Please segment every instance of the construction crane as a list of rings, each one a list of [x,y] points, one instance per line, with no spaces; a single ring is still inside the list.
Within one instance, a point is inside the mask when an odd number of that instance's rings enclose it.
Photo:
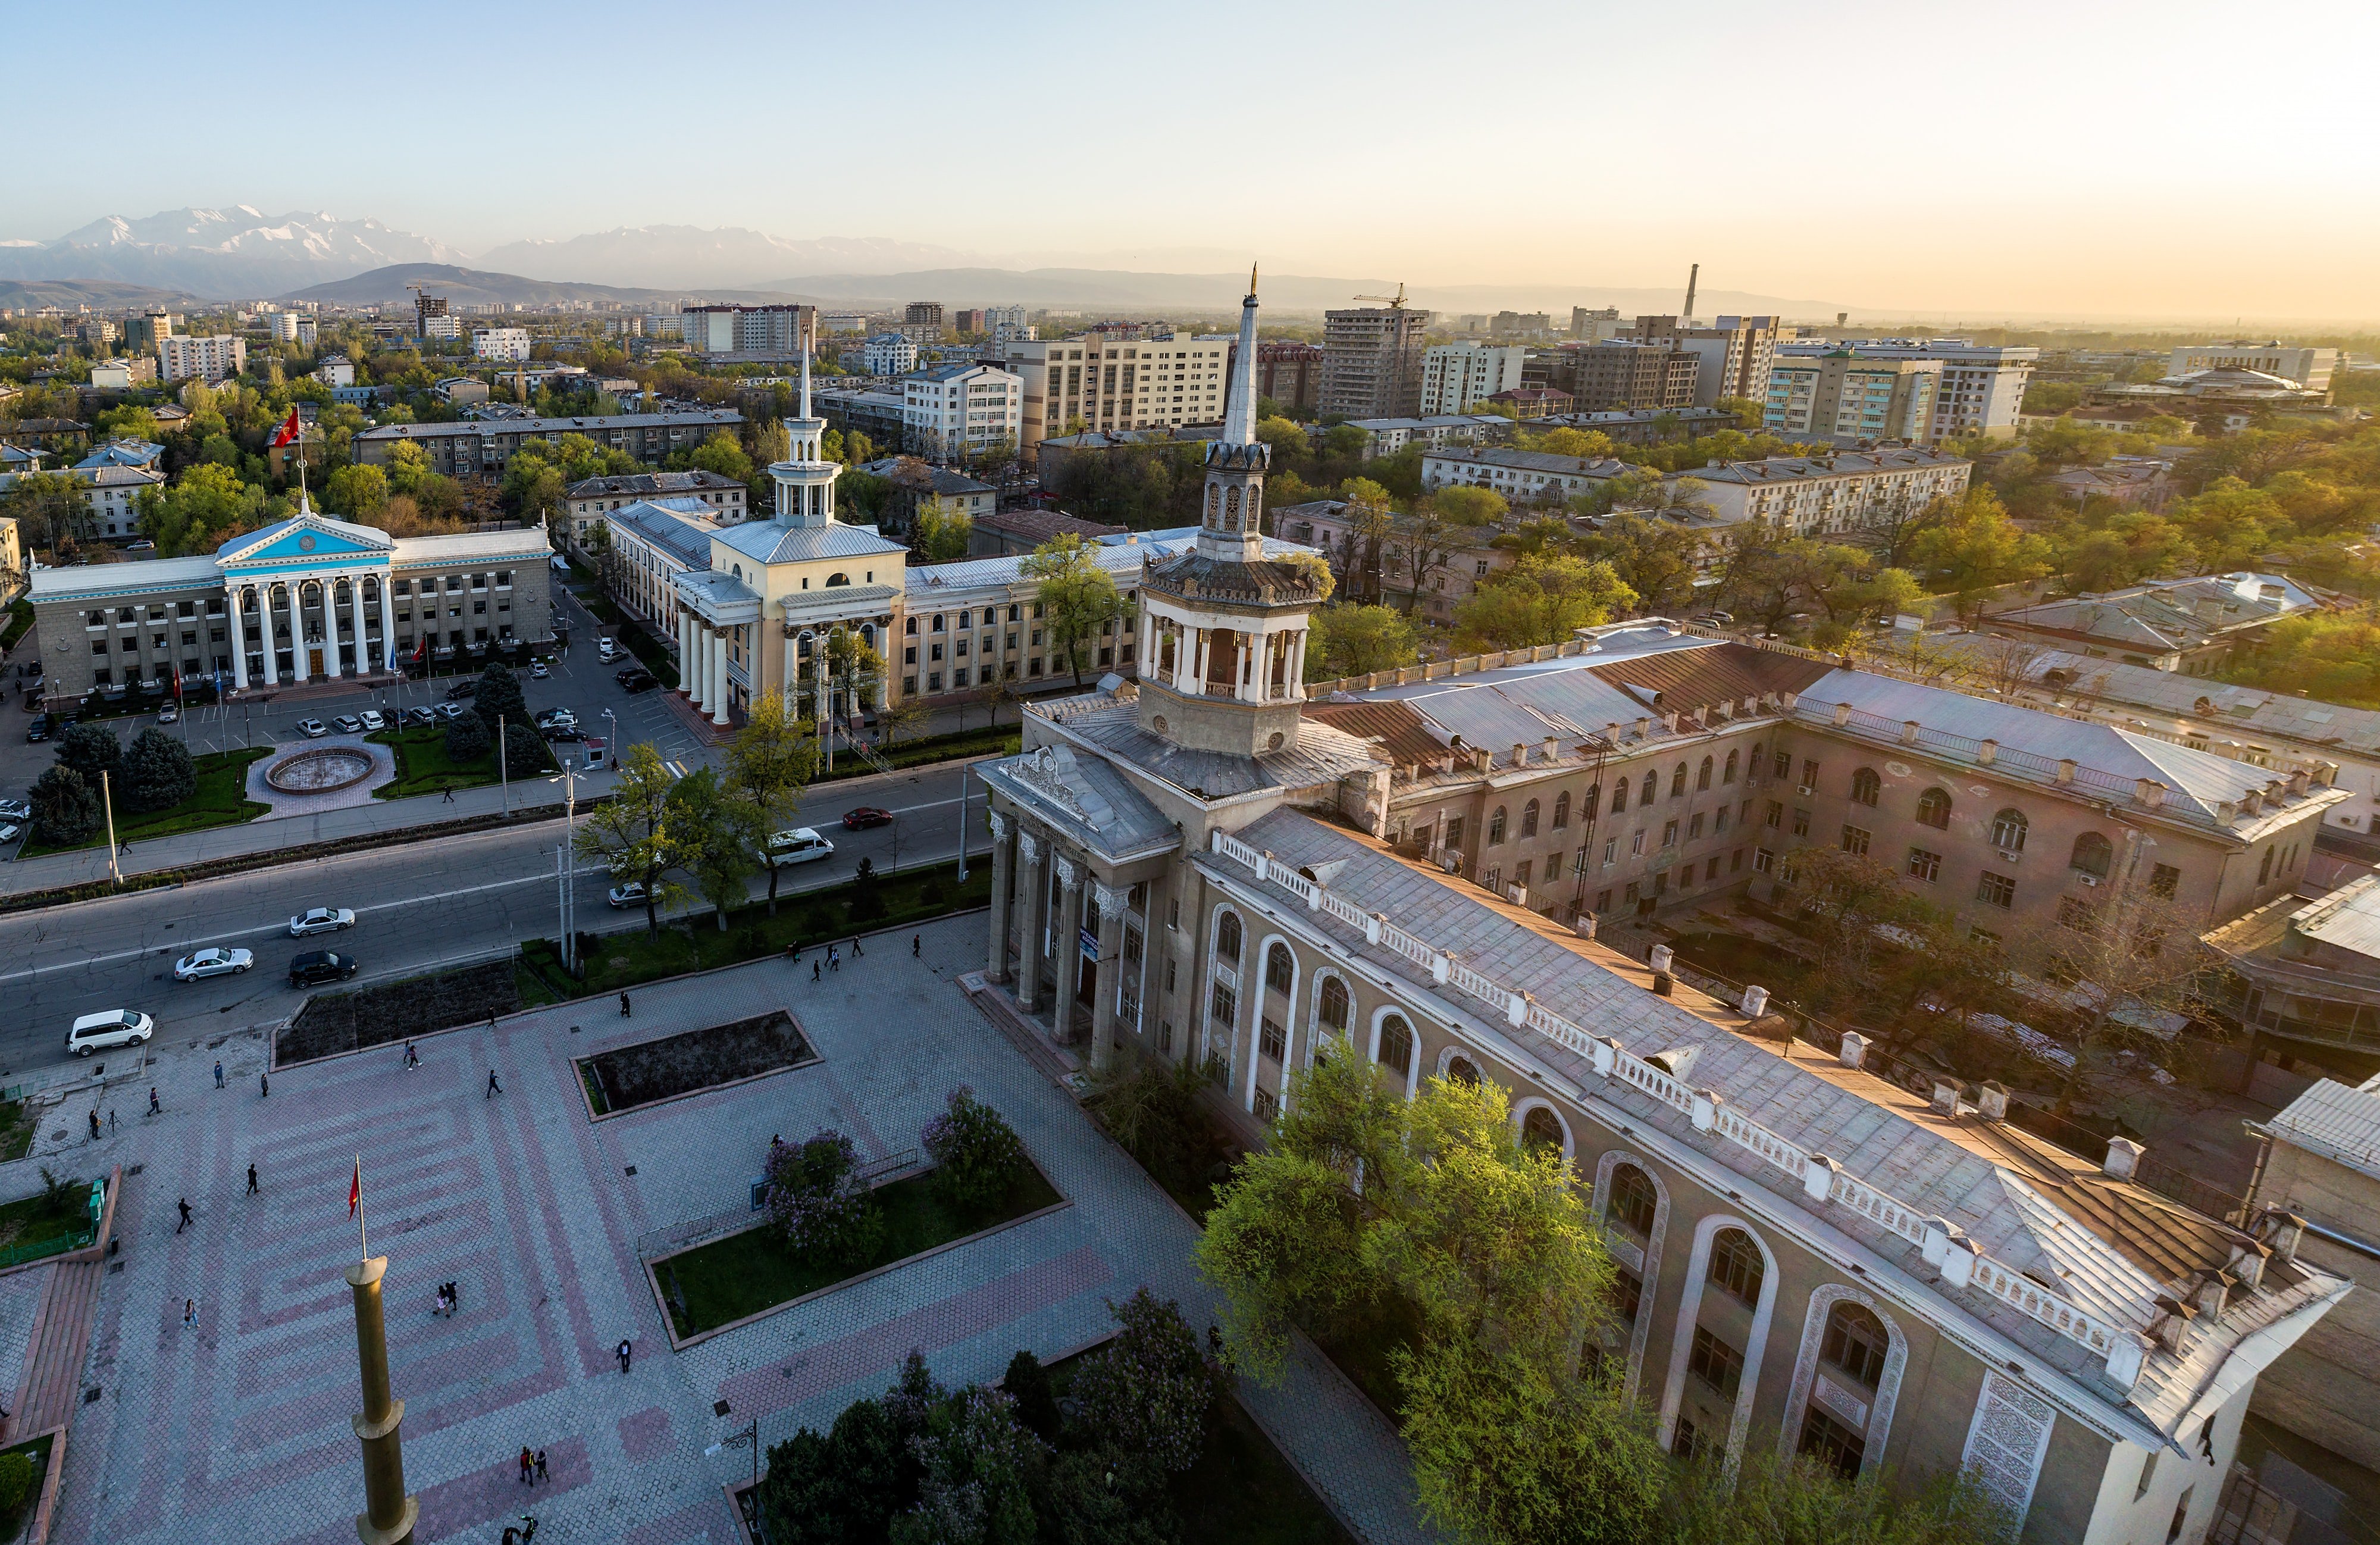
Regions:
[[[1354,300],[1386,303],[1392,310],[1402,310],[1406,306],[1405,285],[1400,281],[1395,296],[1358,295],[1352,297]]]

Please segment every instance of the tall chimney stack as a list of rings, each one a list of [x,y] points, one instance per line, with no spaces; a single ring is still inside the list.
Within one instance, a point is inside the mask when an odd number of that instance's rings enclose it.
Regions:
[[[1689,284],[1685,298],[1684,313],[1682,321],[1690,325],[1694,315],[1696,292],[1698,286],[1699,262],[1692,264]]]

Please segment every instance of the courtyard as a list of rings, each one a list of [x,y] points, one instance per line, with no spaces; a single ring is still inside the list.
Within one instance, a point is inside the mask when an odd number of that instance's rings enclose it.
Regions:
[[[121,1163],[117,1259],[102,1287],[52,1538],[70,1543],[197,1538],[270,1545],[349,1541],[362,1500],[354,1335],[342,1271],[358,1251],[346,1193],[359,1151],[372,1252],[389,1256],[387,1336],[421,1539],[488,1539],[528,1512],[556,1539],[663,1545],[744,1538],[725,1490],[751,1473],[748,1451],[705,1451],[757,1423],[763,1449],[884,1389],[913,1347],[950,1383],[995,1380],[1019,1347],[1058,1360],[1111,1330],[1108,1303],[1146,1283],[1203,1327],[1215,1314],[1189,1263],[1196,1226],[968,1004],[955,979],[982,963],[980,914],[926,926],[916,959],[906,932],[878,936],[822,980],[775,959],[638,989],[629,1019],[613,997],[584,1000],[421,1039],[418,1071],[390,1044],[278,1071],[263,1097],[264,1039],[157,1043],[164,1113],[66,1156],[78,1172]],[[795,1142],[828,1126],[853,1137],[865,1162],[899,1158],[960,1083],[1006,1114],[1064,1206],[738,1323],[674,1350],[645,1262],[751,1221],[750,1190],[773,1135]],[[1306,1351],[1277,1388],[1242,1387],[1242,1400],[1309,1484],[1371,1540],[1420,1540],[1403,1455],[1389,1428],[1345,1381]],[[784,1011],[816,1058],[769,1075],[593,1117],[579,1064],[616,1049]],[[551,1481],[531,1489],[514,1478],[520,1448],[545,1450]],[[436,1284],[458,1283],[460,1312],[432,1315]],[[624,1375],[613,1352],[625,1337],[635,1354]],[[176,1234],[180,1198],[196,1216]]]

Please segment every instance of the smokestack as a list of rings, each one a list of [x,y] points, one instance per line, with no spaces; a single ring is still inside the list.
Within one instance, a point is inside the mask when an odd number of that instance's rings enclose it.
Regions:
[[[1688,288],[1686,293],[1683,318],[1682,320],[1690,322],[1694,315],[1696,292],[1698,286],[1699,262],[1692,265]]]

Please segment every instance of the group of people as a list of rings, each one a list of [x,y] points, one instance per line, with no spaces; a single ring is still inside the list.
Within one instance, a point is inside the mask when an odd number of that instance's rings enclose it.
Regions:
[[[459,1307],[459,1299],[457,1283],[451,1281],[440,1284],[436,1291],[436,1303],[432,1314],[441,1314],[451,1319]]]

